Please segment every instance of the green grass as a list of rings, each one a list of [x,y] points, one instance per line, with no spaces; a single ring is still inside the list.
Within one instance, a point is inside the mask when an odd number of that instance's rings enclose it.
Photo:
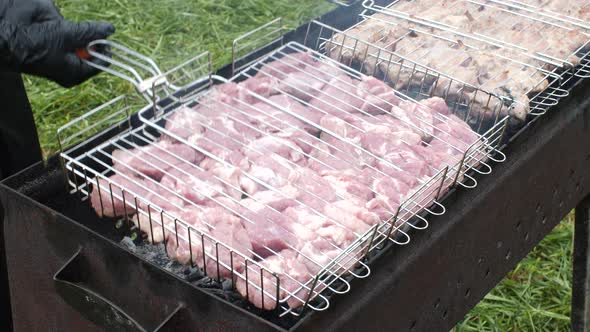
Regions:
[[[57,4],[66,18],[77,20],[103,20],[113,22],[117,28],[117,33],[111,38],[155,59],[164,69],[205,51],[211,51],[217,65],[230,62],[231,41],[246,32],[279,16],[283,17],[287,25],[292,27],[330,9],[334,6],[319,0],[89,0],[57,0]],[[570,216],[560,225],[487,296],[457,327],[456,331],[569,331],[569,321],[571,290],[571,267],[573,224]],[[78,87],[68,90],[39,78],[26,77],[26,83],[36,120],[44,153],[48,156],[57,150],[56,130],[66,122],[119,95],[136,93],[131,85],[104,73]]]

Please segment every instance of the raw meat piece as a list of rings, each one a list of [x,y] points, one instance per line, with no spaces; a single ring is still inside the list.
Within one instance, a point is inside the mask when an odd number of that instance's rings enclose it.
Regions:
[[[326,205],[324,209],[325,215],[338,222],[357,234],[363,234],[370,229],[371,226],[379,223],[379,216],[371,212],[364,207],[364,203],[360,204],[360,202],[351,200],[340,200]]]
[[[288,181],[299,190],[298,200],[304,204],[317,210],[321,210],[327,203],[333,202],[339,199],[338,195],[336,193],[332,188],[329,182],[308,168],[300,168],[290,172]]]
[[[159,141],[159,142],[145,146],[127,150],[114,150],[112,154],[113,168],[122,173],[132,176],[137,176],[138,172],[157,180],[161,179],[164,174],[173,166],[183,163],[198,163],[205,157],[199,152],[187,145],[183,144],[174,144],[167,141]]]
[[[314,142],[308,163],[309,168],[317,172],[328,170],[340,170],[354,168],[362,168],[367,165],[373,165],[376,159],[368,154],[367,151],[360,147],[360,138],[358,137],[354,140],[343,141],[328,135],[321,134],[322,141]]]
[[[224,147],[216,145],[209,141],[203,140],[199,140],[195,144],[208,153],[215,156],[217,160],[213,158],[207,156],[200,162],[199,166],[206,170],[210,170],[222,166],[232,165],[244,170],[248,170],[249,159],[244,156],[241,152],[228,149]],[[223,162],[217,161],[222,160]]]
[[[202,118],[198,111],[187,107],[183,107],[166,118],[165,130],[178,137],[183,139],[187,139],[191,136],[204,134],[205,129],[201,122],[202,122]],[[177,142],[176,138],[164,134],[162,138],[173,142]]]
[[[345,138],[349,138],[353,139],[358,137],[362,134],[364,129],[362,121],[354,121],[353,116],[347,115],[340,117],[333,115],[329,114],[322,117],[320,121],[320,125],[327,131],[340,137]]]
[[[144,198],[148,202],[140,204],[140,208],[145,208],[145,205],[148,204],[154,205],[162,209],[167,212],[177,211],[181,210],[185,205],[189,203],[185,198],[177,194],[174,190],[152,180],[146,178],[147,186],[151,189]]]
[[[408,126],[399,120],[388,114],[372,116],[353,115],[339,118],[331,116],[325,116],[322,120],[323,126],[329,130],[336,133],[342,137],[346,137],[359,142],[367,150],[374,154],[382,155],[391,149],[394,149],[399,143],[404,142],[411,145],[416,145],[422,143],[422,137]]]
[[[183,264],[188,264],[191,260],[195,264],[203,268],[209,277],[216,278],[232,277],[230,268],[233,257],[233,266],[234,270],[244,269],[244,258],[240,255],[231,253],[224,245],[234,248],[238,252],[251,258],[251,252],[250,239],[238,218],[222,208],[210,208],[204,207],[189,210],[181,215],[181,219],[193,228],[190,232],[190,246],[188,228],[177,222],[178,242],[175,235],[169,236],[167,246],[168,254]],[[215,240],[225,244],[215,246]],[[207,236],[202,237],[201,233],[210,235],[214,240]]]
[[[239,119],[243,114],[244,109],[251,104],[241,101],[237,101],[234,103],[229,103],[222,100],[215,100],[211,99],[207,96],[201,100],[199,104],[194,107],[194,114],[196,114],[200,117],[195,118],[195,121],[200,121],[202,126],[205,126],[205,131],[209,120],[218,117],[233,117]],[[257,100],[251,103],[258,102]]]
[[[461,119],[454,115],[450,115],[447,120],[436,125],[441,128],[434,132],[439,135],[442,140],[447,139],[449,135],[457,139],[463,143],[459,148],[467,147],[478,140],[478,135]]]
[[[214,175],[223,180],[224,192],[231,196],[232,198],[239,199],[242,197],[242,187],[248,187],[248,185],[243,185],[243,182],[248,180],[241,180],[245,177],[240,169],[236,167],[232,166],[219,166],[212,169],[211,172]]]
[[[284,95],[276,95],[268,99],[283,109],[274,106],[266,102],[262,102],[255,104],[247,111],[249,115],[248,120],[252,125],[262,131],[269,133],[277,133],[284,129],[296,128],[300,128],[312,133],[317,133],[317,129],[309,125],[290,114],[286,110],[299,115],[313,122],[316,121],[316,112],[300,104],[294,100]]]
[[[287,218],[281,212],[269,206],[250,198],[241,200],[240,215],[243,224],[250,238],[254,253],[262,257],[266,257],[271,255],[276,252],[289,248],[298,242],[296,238],[279,225],[284,224],[280,219]]]
[[[395,90],[387,85],[383,82],[373,77],[363,75],[357,89],[357,96],[364,101],[360,109],[363,113],[375,115],[389,112],[392,106],[399,105],[401,100],[396,94]]]
[[[280,212],[290,207],[298,204],[295,200],[298,195],[298,191],[294,186],[288,185],[278,189],[279,192],[270,190],[259,191],[249,198],[262,204],[267,205],[272,208]]]
[[[176,233],[169,235],[166,246],[168,255],[182,264],[187,264],[191,263],[191,255],[193,263],[203,266],[203,246],[201,234],[209,232],[209,228],[204,222],[204,210],[199,207],[185,211],[179,215],[179,220],[176,225],[172,225]],[[189,227],[193,228],[190,231],[190,246],[189,243]]]
[[[283,226],[297,236],[299,243],[297,246],[298,249],[302,248],[306,243],[316,240],[328,241],[331,245],[329,246],[328,251],[346,248],[355,238],[354,233],[344,227],[335,224],[335,222],[324,216],[312,211],[310,208],[300,205],[287,208],[283,214],[289,218],[281,220],[286,223]]]
[[[409,172],[402,169],[398,166],[384,159],[382,160],[378,160],[375,164],[375,168],[381,173],[385,174],[390,177],[398,179],[404,182],[411,187],[419,183],[419,179],[414,175]]]
[[[280,156],[296,164],[304,166],[306,162],[305,156],[302,150],[293,142],[279,137],[268,135],[253,141],[249,143],[247,147],[243,148],[242,151],[246,157],[255,162],[261,153],[265,155],[272,153]]]
[[[384,133],[376,131],[368,131],[361,135],[361,143],[364,148],[373,154],[379,156],[384,156],[391,152],[394,152],[402,147],[414,145],[418,145],[422,142],[420,136],[411,131],[407,130],[405,131],[401,131]]]
[[[251,195],[259,190],[259,186],[256,182],[246,175],[246,174],[242,173],[242,174],[239,181],[241,190],[247,195]],[[250,175],[254,176],[254,175],[250,173]]]
[[[135,197],[139,198],[143,198],[147,196],[153,188],[149,182],[136,177],[132,177],[120,174],[115,174],[106,179],[97,177],[94,181],[98,181],[98,185],[92,183],[92,190],[90,194],[90,199],[91,205],[99,217],[115,217],[124,216],[125,214],[130,215],[135,213]],[[125,205],[122,203],[125,199]],[[123,190],[125,193],[123,198]]]
[[[259,186],[244,173],[250,171],[250,163],[249,159],[239,152],[226,149],[217,149],[213,148],[206,148],[206,150],[215,155],[222,160],[224,160],[224,163],[218,161],[214,159],[207,157],[201,162],[200,167],[205,170],[210,171],[216,170],[215,172],[218,174],[225,184],[231,184],[235,186],[239,183],[240,190],[248,194],[255,192]],[[232,194],[237,197],[238,194],[234,187]],[[238,175],[238,181],[236,184],[235,175]],[[241,171],[237,174],[236,168]]]
[[[468,156],[465,162],[469,167],[475,167],[482,162],[485,162],[489,159],[487,153],[482,151],[484,146],[478,135],[463,121],[454,115],[450,115],[446,121],[437,124],[438,129],[435,133],[440,140],[436,140],[431,143],[431,147],[440,154],[444,151],[451,156],[455,156],[460,161],[469,149]]]
[[[413,124],[412,129],[421,136],[423,140],[427,142],[431,140],[434,133],[434,118],[431,111],[425,107],[412,102],[403,101],[397,106],[393,106],[391,110],[391,114],[408,125]]]
[[[307,121],[317,124],[321,118],[324,114],[314,109],[301,104],[294,99],[286,95],[277,95],[267,99],[271,102],[286,110],[299,116]],[[319,133],[319,129],[307,123],[302,121],[300,128],[303,129],[311,134],[315,135]],[[295,119],[297,119],[294,116],[288,115]]]
[[[260,136],[260,133],[251,128],[245,116],[239,115],[218,116],[213,118],[209,118],[207,124],[207,129],[203,135],[203,137],[209,140],[232,150],[237,150],[245,144]]]
[[[290,174],[296,167],[280,156],[274,153],[267,156],[261,156],[252,164],[248,173],[253,177],[264,184],[256,183],[257,189],[248,193],[250,194],[259,190],[265,190],[268,186],[276,188],[286,185]]]
[[[420,101],[420,103],[431,109],[431,110],[435,112],[446,116],[450,115],[450,111],[444,99],[435,96],[435,97],[428,98]]]
[[[303,205],[299,205],[295,206],[289,207],[282,212],[287,218],[280,220],[284,222],[283,226],[295,234],[301,242],[309,241],[317,237],[315,233],[317,229],[334,224],[328,218]]]
[[[332,154],[331,148],[325,142],[321,141],[317,141],[312,145],[312,149],[308,161],[308,167],[313,170],[319,173],[322,171],[328,171],[333,170],[346,169],[351,167],[344,162],[337,160]]]
[[[206,274],[214,278],[232,278],[232,273],[231,269],[233,261],[233,267],[234,271],[243,269],[245,265],[245,259],[243,255],[249,258],[253,258],[251,241],[246,230],[242,224],[239,218],[221,208],[214,208],[207,211],[206,218],[207,223],[212,224],[213,228],[210,233],[212,237],[224,244],[216,246],[213,242],[206,247],[207,258],[206,263]],[[236,251],[231,254],[231,250]],[[243,254],[238,255],[236,252]]]
[[[306,243],[298,250],[301,252],[301,259],[303,263],[307,267],[308,271],[314,274],[318,274],[323,268],[331,264],[337,257],[338,259],[336,264],[330,267],[329,271],[334,274],[337,275],[353,268],[361,257],[358,253],[351,253],[338,258],[342,253],[342,249],[332,247],[327,243],[325,239],[316,239]],[[333,231],[337,226],[331,226],[320,229],[318,233],[324,234]]]
[[[254,77],[250,78],[238,84],[239,86],[245,88],[240,90],[241,95],[240,98],[241,100],[248,101],[256,100],[250,95],[247,96],[244,94],[248,93],[244,90],[250,91],[261,96],[262,97],[266,98],[279,93],[277,88],[278,83],[276,78],[267,76],[259,76]]]
[[[301,257],[310,272],[316,274],[340,255],[342,254],[342,250],[352,243],[356,238],[353,232],[347,228],[337,224],[328,218],[315,214],[308,208],[301,206],[289,208],[283,213],[291,217],[286,221],[290,224],[284,226],[289,228],[296,235],[299,240],[297,248],[302,254]],[[358,258],[356,252],[347,257],[343,257],[338,261],[345,263],[339,267],[349,269],[357,262]],[[331,271],[338,270],[338,266],[329,270]]]
[[[429,166],[425,159],[417,153],[411,149],[411,147],[407,145],[400,145],[398,149],[387,154],[382,157],[382,160],[377,161],[377,168],[386,173],[388,169],[398,168],[410,174],[417,179],[421,179],[427,177],[430,173]],[[405,179],[399,178],[406,182]],[[396,166],[394,168],[390,165]]]
[[[136,215],[130,218],[133,223],[141,232],[146,234],[146,239],[151,243],[158,243],[163,241],[170,235],[174,222],[174,218],[182,213],[186,205],[185,199],[178,195],[172,190],[163,186],[150,179],[145,179],[146,186],[150,189],[142,198],[138,200],[139,209],[137,211]]]
[[[212,101],[232,105],[239,103],[239,99],[241,92],[240,90],[242,89],[237,83],[233,82],[228,82],[213,86],[205,98],[205,101]],[[249,95],[244,95],[244,97],[248,97],[255,98]]]
[[[321,138],[330,145],[330,149],[334,157],[338,159],[346,162],[345,168],[350,168],[352,167],[357,168],[368,165],[373,165],[375,161],[374,155],[371,155],[369,151],[363,149],[360,141],[360,137],[356,137],[353,139],[348,139],[344,140],[328,135],[324,135],[322,132]]]
[[[233,198],[227,197],[214,197],[214,199],[208,201],[203,204],[203,206],[210,207],[221,207],[225,209],[229,212],[233,213],[237,215],[239,214],[240,205],[239,204],[240,201]]]
[[[277,302],[290,296],[287,301],[288,305],[293,308],[297,308],[303,305],[306,301],[310,290],[312,276],[295,251],[286,249],[259,262],[265,269],[253,264],[248,264],[248,282],[246,282],[244,273],[244,278],[236,278],[236,288],[240,294],[245,297],[256,307],[266,310],[272,310],[276,308]],[[323,286],[318,285],[317,289],[314,293],[322,290]],[[278,285],[280,285],[278,295],[280,299],[276,299]],[[277,277],[273,276],[269,271],[276,273]]]
[[[375,197],[366,203],[365,206],[370,212],[375,213],[379,217],[382,222],[387,222],[396,215],[399,206],[397,205],[388,204],[384,199],[379,197]]]
[[[382,114],[363,118],[366,120],[363,125],[366,130],[377,127],[381,127],[383,126],[388,128],[392,131],[399,131],[410,130],[414,131],[411,125],[407,124],[396,118],[391,114]],[[366,124],[367,121],[370,125]]]
[[[322,172],[322,177],[330,182],[330,183],[335,190],[338,196],[348,199],[359,199],[364,201],[368,201],[374,197],[373,193],[368,186],[360,181],[358,172],[352,172],[348,171],[336,171]]]
[[[283,79],[288,76],[288,74],[298,71],[305,68],[307,64],[313,64],[314,60],[311,54],[306,52],[300,52],[296,53],[288,54],[280,58],[273,61],[267,63],[260,67],[258,74],[254,77],[259,78],[257,77],[271,76],[279,79]]]
[[[306,66],[305,71],[310,75],[322,80],[327,83],[331,79],[337,76],[344,74],[346,72],[342,68],[338,67],[342,65],[332,62],[328,60],[321,60]]]
[[[372,187],[373,190],[376,194],[376,198],[380,199],[386,204],[388,212],[395,214],[399,206],[404,200],[406,196],[410,191],[410,187],[404,182],[394,178],[384,177],[380,179],[374,180]]]
[[[275,134],[275,136],[287,139],[295,143],[305,154],[309,154],[313,147],[314,142],[318,141],[318,138],[300,129],[296,128],[289,128]]]
[[[289,74],[281,81],[280,86],[282,92],[293,97],[303,102],[307,102],[319,95],[324,87],[335,77],[343,75],[343,71],[334,64],[323,61],[317,61],[306,66],[305,68]],[[312,121],[317,123],[317,119]]]
[[[279,89],[284,93],[303,101],[306,102],[317,96],[326,83],[325,81],[314,77],[305,71],[297,71],[290,74],[282,80],[279,85]]]
[[[345,75],[339,75],[339,76],[332,78],[328,84],[326,84],[322,91],[315,99],[311,100],[310,105],[315,107],[320,111],[340,117],[347,114],[356,113],[365,102],[357,96],[357,86],[358,82]]]
[[[190,165],[183,166],[173,170],[167,175],[162,178],[161,184],[167,188],[171,189],[179,195],[187,199],[196,204],[203,204],[213,197],[219,196],[223,196],[225,188],[223,183],[214,177],[213,173],[210,173]]]
[[[251,238],[254,252],[264,257],[273,253],[267,247],[276,252],[288,247],[296,242],[296,239],[284,229],[279,226],[285,217],[280,213],[285,209],[298,203],[295,200],[298,194],[297,189],[291,186],[286,186],[278,189],[279,192],[267,190],[258,192],[249,198],[241,200],[239,210],[242,221]]]
[[[150,243],[159,243],[163,242],[170,237],[174,235],[174,226],[175,218],[182,213],[182,209],[175,209],[175,207],[171,205],[168,207],[163,207],[164,213],[156,207],[151,205],[145,207],[139,211],[139,213],[129,218],[129,219],[141,232],[145,234],[145,239]]]

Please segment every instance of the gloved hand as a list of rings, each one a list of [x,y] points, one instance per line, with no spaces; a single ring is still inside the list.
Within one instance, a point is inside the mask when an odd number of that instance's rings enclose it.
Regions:
[[[6,20],[15,25],[29,25],[35,23],[40,23],[55,20],[63,20],[63,16],[59,12],[51,0],[0,0],[0,17],[2,20]]]
[[[41,76],[52,80],[65,87],[70,87],[81,83],[100,71],[80,60],[75,53],[76,49],[85,47],[90,42],[97,39],[103,39],[114,33],[114,28],[110,23],[96,22],[75,23],[64,20],[50,0],[0,0],[0,70],[20,72]]]

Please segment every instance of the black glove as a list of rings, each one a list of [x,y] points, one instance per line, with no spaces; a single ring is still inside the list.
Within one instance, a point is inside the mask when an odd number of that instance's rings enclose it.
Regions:
[[[0,0],[0,18],[16,25],[22,25],[26,26],[35,23],[40,23],[55,20],[63,20],[63,16],[59,12],[51,0]]]
[[[64,20],[49,0],[16,0],[12,1],[0,0],[0,6],[5,6],[0,9],[0,13],[4,14],[0,20],[0,70],[26,73],[41,76],[52,80],[65,87],[70,87],[81,83],[100,71],[84,63],[75,53],[76,49],[83,48],[93,40],[106,38],[114,32],[114,27],[110,23],[94,22],[75,23]]]

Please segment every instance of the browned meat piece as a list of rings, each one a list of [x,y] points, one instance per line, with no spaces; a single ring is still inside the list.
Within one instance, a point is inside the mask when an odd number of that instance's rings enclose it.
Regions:
[[[395,52],[394,56],[381,50],[378,69],[399,89],[434,85],[433,94],[452,100],[458,100],[469,104],[471,109],[490,119],[510,114],[523,121],[530,110],[530,97],[547,88],[549,84],[545,71],[551,71],[556,67],[551,62],[563,62],[563,66],[575,65],[579,63],[577,51],[590,40],[585,33],[575,28],[570,30],[545,23],[519,14],[518,9],[510,8],[513,12],[499,10],[503,6],[498,4],[486,6],[469,2],[416,0],[412,1],[397,1],[390,7],[398,16],[377,13],[344,33],[336,34],[327,45],[326,51],[332,58],[345,63],[362,63],[366,73],[377,74],[374,69],[378,51],[376,47]],[[509,46],[500,48],[494,43],[467,37],[453,30],[505,42],[506,45],[519,45],[522,49]],[[435,28],[417,23],[415,19],[441,22],[450,28]],[[549,7],[562,8],[558,13],[564,12],[563,4],[553,0],[539,5],[539,11]],[[580,16],[584,15],[579,5],[574,4],[569,9]],[[503,104],[513,103],[513,107],[499,107]],[[490,101],[490,93],[501,98],[503,102],[495,97]],[[525,13],[532,18],[536,14]],[[399,18],[406,15],[412,19]],[[503,113],[497,114],[498,108]]]

